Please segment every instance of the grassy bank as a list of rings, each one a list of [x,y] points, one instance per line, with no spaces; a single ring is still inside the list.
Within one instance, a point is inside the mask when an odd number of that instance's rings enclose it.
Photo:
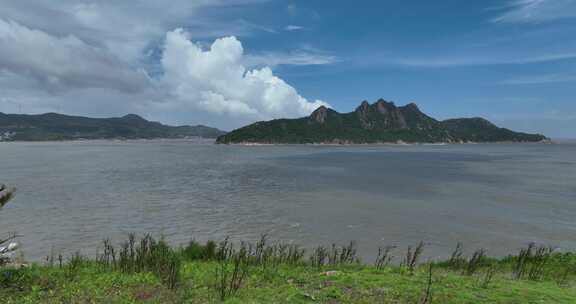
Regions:
[[[89,259],[77,254],[71,257],[48,257],[46,263],[20,268],[0,268],[0,299],[5,303],[216,303],[370,303],[576,303],[576,253],[557,253],[546,247],[530,246],[513,255],[498,259],[488,257],[482,249],[465,256],[461,246],[457,246],[450,259],[443,261],[425,261],[420,257],[426,249],[422,243],[409,248],[381,248],[376,261],[359,261],[354,243],[344,246],[319,247],[306,251],[295,245],[269,244],[265,238],[254,244],[243,243],[233,245],[229,242],[199,244],[194,242],[183,248],[170,248],[165,242],[146,237],[138,241],[133,237],[117,247],[106,241],[97,257]]]

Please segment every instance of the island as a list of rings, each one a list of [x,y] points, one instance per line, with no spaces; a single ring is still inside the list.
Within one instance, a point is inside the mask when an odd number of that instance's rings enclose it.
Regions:
[[[34,115],[18,114],[8,114],[0,113],[0,141],[38,141],[94,139],[147,139],[170,138],[188,138],[192,137],[215,138],[226,133],[220,130],[202,125],[192,126],[170,126],[155,122],[149,121],[135,114],[129,114],[122,117],[112,118],[92,118],[77,116],[72,116],[55,113],[50,113]]]
[[[358,144],[381,143],[444,143],[497,142],[536,142],[549,141],[546,136],[539,134],[531,134],[515,132],[505,128],[501,128],[482,118],[462,118],[439,121],[423,113],[416,104],[412,103],[402,106],[397,106],[392,102],[380,99],[374,103],[363,102],[351,113],[340,113],[332,109],[322,106],[315,110],[310,116],[293,119],[277,119],[269,121],[258,122],[232,131],[218,137],[216,142],[220,144]]]

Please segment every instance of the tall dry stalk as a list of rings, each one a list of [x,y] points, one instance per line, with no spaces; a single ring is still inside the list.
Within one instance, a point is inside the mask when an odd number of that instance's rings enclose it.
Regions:
[[[9,255],[12,251],[16,250],[18,246],[17,243],[10,243],[16,236],[14,233],[6,238],[0,240],[0,265],[4,265],[10,261]],[[0,183],[0,209],[6,204],[13,198],[15,190],[14,188],[10,188]],[[7,244],[5,247],[1,245]]]

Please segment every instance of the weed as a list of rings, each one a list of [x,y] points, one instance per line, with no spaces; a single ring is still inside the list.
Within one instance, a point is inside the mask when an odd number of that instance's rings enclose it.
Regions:
[[[425,291],[419,302],[421,304],[431,304],[432,302],[432,294],[433,274],[433,262],[429,264],[427,280]]]
[[[424,243],[422,240],[413,250],[411,246],[408,247],[405,258],[402,264],[403,266],[407,268],[410,273],[413,273],[418,263],[418,261],[424,249]]]
[[[492,266],[488,268],[487,269],[482,279],[481,283],[481,287],[485,289],[488,288],[493,279],[494,276],[497,271],[497,267],[496,266]]]
[[[351,242],[345,246],[338,246],[334,243],[329,249],[323,246],[319,246],[314,249],[309,259],[309,263],[313,266],[320,268],[323,266],[334,266],[358,263],[360,263],[360,260],[357,254],[356,242]]]
[[[218,266],[216,270],[216,277],[217,281],[216,288],[220,300],[223,301],[227,298],[235,295],[241,287],[248,275],[248,254],[247,247],[243,246],[236,252],[233,247],[227,239],[220,244],[218,256]]]
[[[521,249],[519,254],[516,258],[516,262],[514,266],[513,273],[514,278],[518,280],[526,278],[530,280],[541,280],[544,274],[546,264],[550,258],[553,251],[553,249],[549,247],[541,246],[531,243],[527,248]]]
[[[387,246],[383,248],[379,246],[378,253],[376,260],[374,264],[377,270],[381,270],[388,266],[390,263],[393,257],[392,252],[392,250],[396,248],[395,246]]]
[[[450,258],[448,262],[448,266],[454,269],[460,269],[466,262],[466,260],[463,255],[463,244],[460,242],[458,242],[456,247],[452,253]]]
[[[483,249],[479,249],[474,252],[471,258],[467,261],[463,274],[470,276],[474,274],[482,265],[486,257],[486,251]]]
[[[121,244],[117,257],[116,250],[109,240],[104,240],[104,253],[97,258],[97,262],[105,269],[127,273],[135,273],[152,272],[170,289],[175,288],[179,280],[179,273],[181,261],[179,255],[161,238],[158,242],[150,235],[145,235],[136,245],[136,239],[134,234],[130,234],[128,240]]]
[[[88,264],[88,260],[78,252],[77,252],[72,255],[67,264],[65,275],[65,276],[68,280],[73,281],[76,277],[78,273],[87,262]]]

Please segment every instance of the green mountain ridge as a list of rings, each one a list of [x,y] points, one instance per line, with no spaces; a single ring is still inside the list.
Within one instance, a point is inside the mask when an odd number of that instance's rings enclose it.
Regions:
[[[322,106],[315,110],[310,116],[293,119],[279,119],[255,123],[235,130],[219,137],[216,143],[227,144],[241,143],[286,144],[328,143],[338,144],[391,143],[403,142],[408,143],[455,143],[478,142],[538,142],[548,140],[544,135],[515,132],[505,128],[501,128],[482,118],[462,118],[439,121],[425,114],[413,103],[398,107],[394,103],[380,99],[371,105],[365,100],[351,113],[339,113],[332,109]]]
[[[0,112],[0,141],[38,141],[92,139],[144,139],[167,138],[181,138],[194,137],[215,138],[225,133],[217,129],[201,125],[193,126],[169,126],[156,122],[149,121],[135,114],[129,114],[122,117],[110,118],[92,118],[77,116],[72,116],[55,113],[48,113],[36,115],[18,114],[5,114]]]

